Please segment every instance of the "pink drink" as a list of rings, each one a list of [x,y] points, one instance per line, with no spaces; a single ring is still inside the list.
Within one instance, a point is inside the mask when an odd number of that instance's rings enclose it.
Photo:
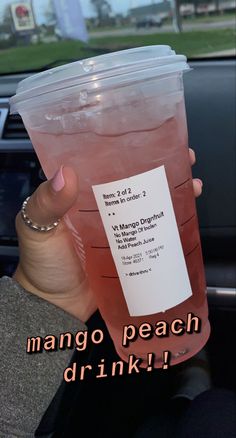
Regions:
[[[38,109],[37,114],[22,111],[22,115],[37,154],[47,177],[51,177],[61,164],[71,165],[79,174],[80,190],[78,200],[65,219],[67,224],[73,235],[75,247],[82,264],[87,273],[101,313],[105,321],[117,351],[121,358],[127,360],[130,353],[143,359],[142,367],[147,365],[147,354],[151,352],[155,353],[155,367],[161,367],[163,363],[163,351],[171,351],[171,365],[187,359],[199,351],[207,341],[210,331],[205,280],[189,158],[185,107],[182,86],[182,74],[176,73],[163,78],[152,78],[147,81],[97,93],[91,100],[83,91],[84,104],[78,106],[76,99],[72,98],[69,106],[58,101],[54,105],[53,100],[43,111]],[[131,316],[129,311],[108,239],[92,187],[98,185],[128,178],[159,168],[164,165],[165,170],[192,292],[191,296],[177,305],[162,312],[138,316]],[[149,323],[155,328],[156,323],[163,320],[169,324],[177,317],[185,321],[189,312],[201,319],[201,332],[197,333],[161,337],[153,336],[150,340],[138,338],[127,347],[122,346],[123,326],[130,324],[138,327],[143,323]],[[122,232],[122,243],[127,242],[134,255],[132,245],[140,245],[135,254],[143,257],[144,253],[154,259],[157,242],[151,247],[136,239],[134,227]],[[156,252],[156,260],[152,260],[154,267],[160,255]],[[160,293],[160,285],[155,285],[156,294]],[[128,264],[128,258],[123,257],[123,265]],[[155,198],[152,207],[156,208]],[[128,248],[123,254],[129,254]]]

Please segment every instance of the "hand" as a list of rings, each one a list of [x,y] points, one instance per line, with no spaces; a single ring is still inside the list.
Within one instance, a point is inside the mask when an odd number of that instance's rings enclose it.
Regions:
[[[196,198],[200,196],[202,192],[203,183],[201,179],[197,178],[193,179],[193,184],[194,194]],[[189,148],[189,157],[191,166],[193,166],[195,164],[196,160],[195,153],[193,150],[194,149]]]
[[[57,227],[46,233],[40,233],[32,230],[24,224],[19,212],[16,219],[16,228],[19,242],[20,260],[13,278],[27,290],[56,305],[85,322],[97,308],[94,296],[90,288],[73,245],[72,237],[62,219]],[[64,216],[73,205],[78,196],[78,182],[77,177],[72,168],[65,166],[57,172],[53,179],[41,184],[31,197],[27,206],[27,215],[35,222],[40,225],[49,224]],[[202,188],[201,180],[195,179],[193,183],[196,198],[201,194]],[[190,164],[195,164],[195,155],[193,150],[189,149]]]
[[[20,254],[19,263],[13,278],[27,290],[52,303],[63,309],[84,322],[93,314],[97,307],[95,300],[73,245],[72,237],[63,220],[59,224],[56,228],[46,233],[35,232],[25,225],[19,212],[16,218],[16,229],[18,237]],[[70,167],[64,167],[57,172],[54,178],[41,184],[30,198],[26,210],[28,216],[39,225],[43,225],[55,222],[58,218],[62,218],[73,205],[78,196],[78,181],[75,172]]]

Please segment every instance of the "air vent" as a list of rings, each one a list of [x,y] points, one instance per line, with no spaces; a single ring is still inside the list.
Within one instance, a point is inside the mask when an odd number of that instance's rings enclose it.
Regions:
[[[29,137],[24,125],[22,119],[19,114],[13,114],[15,115],[8,114],[3,132],[3,139],[28,139]]]

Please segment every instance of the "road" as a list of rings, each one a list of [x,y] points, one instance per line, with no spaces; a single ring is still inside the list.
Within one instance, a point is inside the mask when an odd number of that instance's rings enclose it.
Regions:
[[[145,35],[149,34],[158,33],[173,32],[173,25],[165,25],[160,28],[141,29],[137,29],[134,27],[118,29],[114,29],[103,31],[90,32],[89,35],[92,38],[100,38],[108,36],[122,36],[141,35]],[[235,28],[235,20],[225,20],[223,21],[207,23],[185,23],[183,26],[183,30],[186,31],[202,30],[215,29],[231,28]]]

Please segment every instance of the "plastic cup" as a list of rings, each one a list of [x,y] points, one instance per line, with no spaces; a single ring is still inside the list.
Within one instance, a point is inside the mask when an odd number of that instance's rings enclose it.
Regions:
[[[154,353],[154,367],[163,367],[163,353],[168,350],[171,354],[171,365],[184,361],[198,352],[207,341],[210,331],[204,271],[188,149],[188,141],[183,86],[183,72],[189,69],[184,55],[176,55],[169,46],[149,46],[117,52],[80,61],[37,74],[20,82],[16,95],[11,100],[11,112],[20,112],[46,176],[51,179],[61,164],[72,166],[78,172],[80,184],[77,202],[64,218],[74,240],[74,245],[81,263],[86,272],[97,301],[100,312],[105,321],[119,356],[126,362],[132,354],[141,359],[143,368],[149,365],[149,353]]]

